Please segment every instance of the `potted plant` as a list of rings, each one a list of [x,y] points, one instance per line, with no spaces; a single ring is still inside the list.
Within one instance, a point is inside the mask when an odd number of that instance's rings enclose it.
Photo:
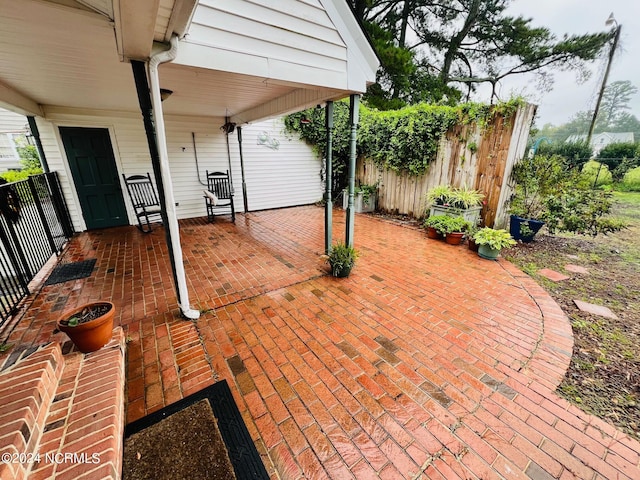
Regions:
[[[336,277],[348,277],[358,257],[358,253],[354,247],[338,242],[332,246],[327,257],[327,260],[331,268],[332,275]]]
[[[485,227],[478,230],[473,237],[476,244],[479,246],[478,251],[479,256],[486,259],[493,260],[497,259],[500,251],[503,248],[515,245],[516,241],[511,237],[510,233],[503,229],[493,229],[489,227]]]
[[[466,220],[461,216],[451,217],[453,216],[445,216],[439,226],[440,232],[444,235],[446,243],[453,245],[458,245],[462,243],[462,240],[467,230],[471,227],[471,223]]]
[[[354,188],[354,209],[356,213],[366,213],[375,211],[378,187],[378,183],[371,185],[363,184],[359,185]],[[348,191],[346,188],[343,192],[343,209],[347,210],[348,204]]]
[[[439,185],[426,192],[425,198],[426,202],[431,205],[442,206],[448,206],[450,202],[453,195],[454,189],[449,185]]]
[[[473,225],[467,230],[467,234],[468,246],[470,250],[477,253],[479,247],[477,243],[475,242],[474,237],[475,233],[478,231],[479,227],[477,225]]]
[[[559,166],[545,156],[539,155],[529,159],[525,159],[515,164],[511,173],[511,178],[515,185],[515,189],[510,201],[510,233],[515,240],[520,240],[526,243],[531,242],[536,234],[544,224],[543,219],[546,211],[545,200],[559,181]]]
[[[443,226],[443,222],[445,222],[448,217],[447,215],[434,215],[428,217],[423,224],[427,231],[427,237],[433,239],[439,239],[443,238],[444,227]]]
[[[455,188],[449,185],[439,185],[429,190],[425,196],[425,200],[429,207],[429,212],[430,216],[437,215],[461,216],[474,225],[478,222],[484,196],[481,192],[465,187]]]
[[[81,352],[86,353],[92,352],[101,348],[110,341],[112,335],[115,306],[110,302],[102,301],[82,305],[66,312],[57,323],[57,328],[68,335],[71,340]]]

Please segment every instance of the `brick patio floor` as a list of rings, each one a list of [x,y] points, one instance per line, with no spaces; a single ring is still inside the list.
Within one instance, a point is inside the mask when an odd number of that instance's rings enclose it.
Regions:
[[[323,210],[312,206],[239,215],[235,226],[222,219],[211,225],[200,219],[182,222],[181,231],[192,305],[204,312],[196,323],[179,319],[162,228],[146,236],[131,226],[76,235],[61,262],[97,258],[96,270],[90,278],[45,287],[31,298],[27,312],[8,338],[10,343],[29,344],[66,339],[62,334],[51,334],[60,311],[89,300],[110,299],[118,307],[118,320],[129,337],[127,364],[127,422],[139,418],[223,378],[228,380],[238,405],[272,478],[389,478],[480,479],[503,478],[561,479],[640,478],[640,444],[606,423],[575,408],[554,393],[568,366],[573,343],[569,322],[557,305],[537,284],[506,261],[487,262],[466,249],[427,239],[422,231],[367,216],[356,216],[355,244],[362,256],[349,279],[330,278],[320,256],[323,248]],[[336,210],[334,220],[335,237],[343,237],[344,215]]]

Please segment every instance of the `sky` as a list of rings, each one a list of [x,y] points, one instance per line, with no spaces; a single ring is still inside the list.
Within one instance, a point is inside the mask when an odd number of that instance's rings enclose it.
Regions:
[[[565,34],[582,34],[608,30],[616,27],[604,25],[611,12],[622,27],[619,45],[616,52],[607,83],[620,80],[630,80],[640,91],[640,0],[514,0],[509,10],[512,15],[520,14],[527,18],[533,18],[532,26],[545,26],[560,38]],[[604,53],[601,59],[595,62],[590,69],[594,72],[586,83],[578,84],[575,72],[557,72],[554,75],[555,80],[552,92],[540,93],[533,80],[515,77],[503,83],[499,92],[500,98],[509,99],[511,93],[522,94],[532,103],[539,105],[536,124],[539,128],[548,123],[559,125],[569,120],[575,112],[593,109],[603,77],[608,54]],[[640,118],[640,92],[632,98],[631,112]]]

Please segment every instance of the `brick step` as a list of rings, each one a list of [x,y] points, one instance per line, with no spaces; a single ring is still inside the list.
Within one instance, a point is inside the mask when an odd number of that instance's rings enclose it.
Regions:
[[[55,342],[48,345],[10,355],[4,363],[2,372],[0,372],[0,392],[2,392],[2,404],[0,408],[0,452],[3,456],[0,465],[0,479],[25,479],[30,466],[29,461],[33,459],[36,453],[50,407],[53,401],[59,381],[62,377],[64,362],[60,345]]]
[[[122,441],[124,426],[125,338],[122,327],[113,330],[112,341],[98,351],[88,354],[72,351],[62,356],[62,350],[69,351],[67,343],[63,348],[57,343],[52,343],[21,359],[0,373],[0,391],[10,393],[12,401],[8,404],[4,401],[0,411],[0,453],[28,454],[22,457],[33,462],[22,465],[14,463],[0,463],[0,479],[10,478],[35,480],[48,478],[65,479],[119,479],[121,471]],[[30,412],[39,406],[37,413]]]

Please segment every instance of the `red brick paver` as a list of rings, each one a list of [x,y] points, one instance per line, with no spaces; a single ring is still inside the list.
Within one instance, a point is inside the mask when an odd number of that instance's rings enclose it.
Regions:
[[[131,227],[78,235],[65,255],[65,260],[97,258],[97,269],[89,279],[44,287],[10,337],[10,342],[31,343],[50,339],[56,312],[89,299],[110,298],[118,308],[118,320],[129,336],[127,374],[127,420],[132,421],[225,377],[272,478],[640,478],[639,443],[602,421],[581,411],[553,393],[568,367],[573,343],[569,321],[554,301],[533,280],[506,261],[486,262],[465,248],[427,239],[422,231],[366,216],[356,216],[355,240],[362,256],[349,279],[330,278],[320,256],[323,246],[323,211],[315,206],[239,215],[235,225],[219,220],[211,225],[195,219],[182,223],[181,232],[192,303],[204,313],[193,323],[178,318],[162,229],[145,236]],[[344,233],[344,216],[337,210],[333,221],[337,239]]]

